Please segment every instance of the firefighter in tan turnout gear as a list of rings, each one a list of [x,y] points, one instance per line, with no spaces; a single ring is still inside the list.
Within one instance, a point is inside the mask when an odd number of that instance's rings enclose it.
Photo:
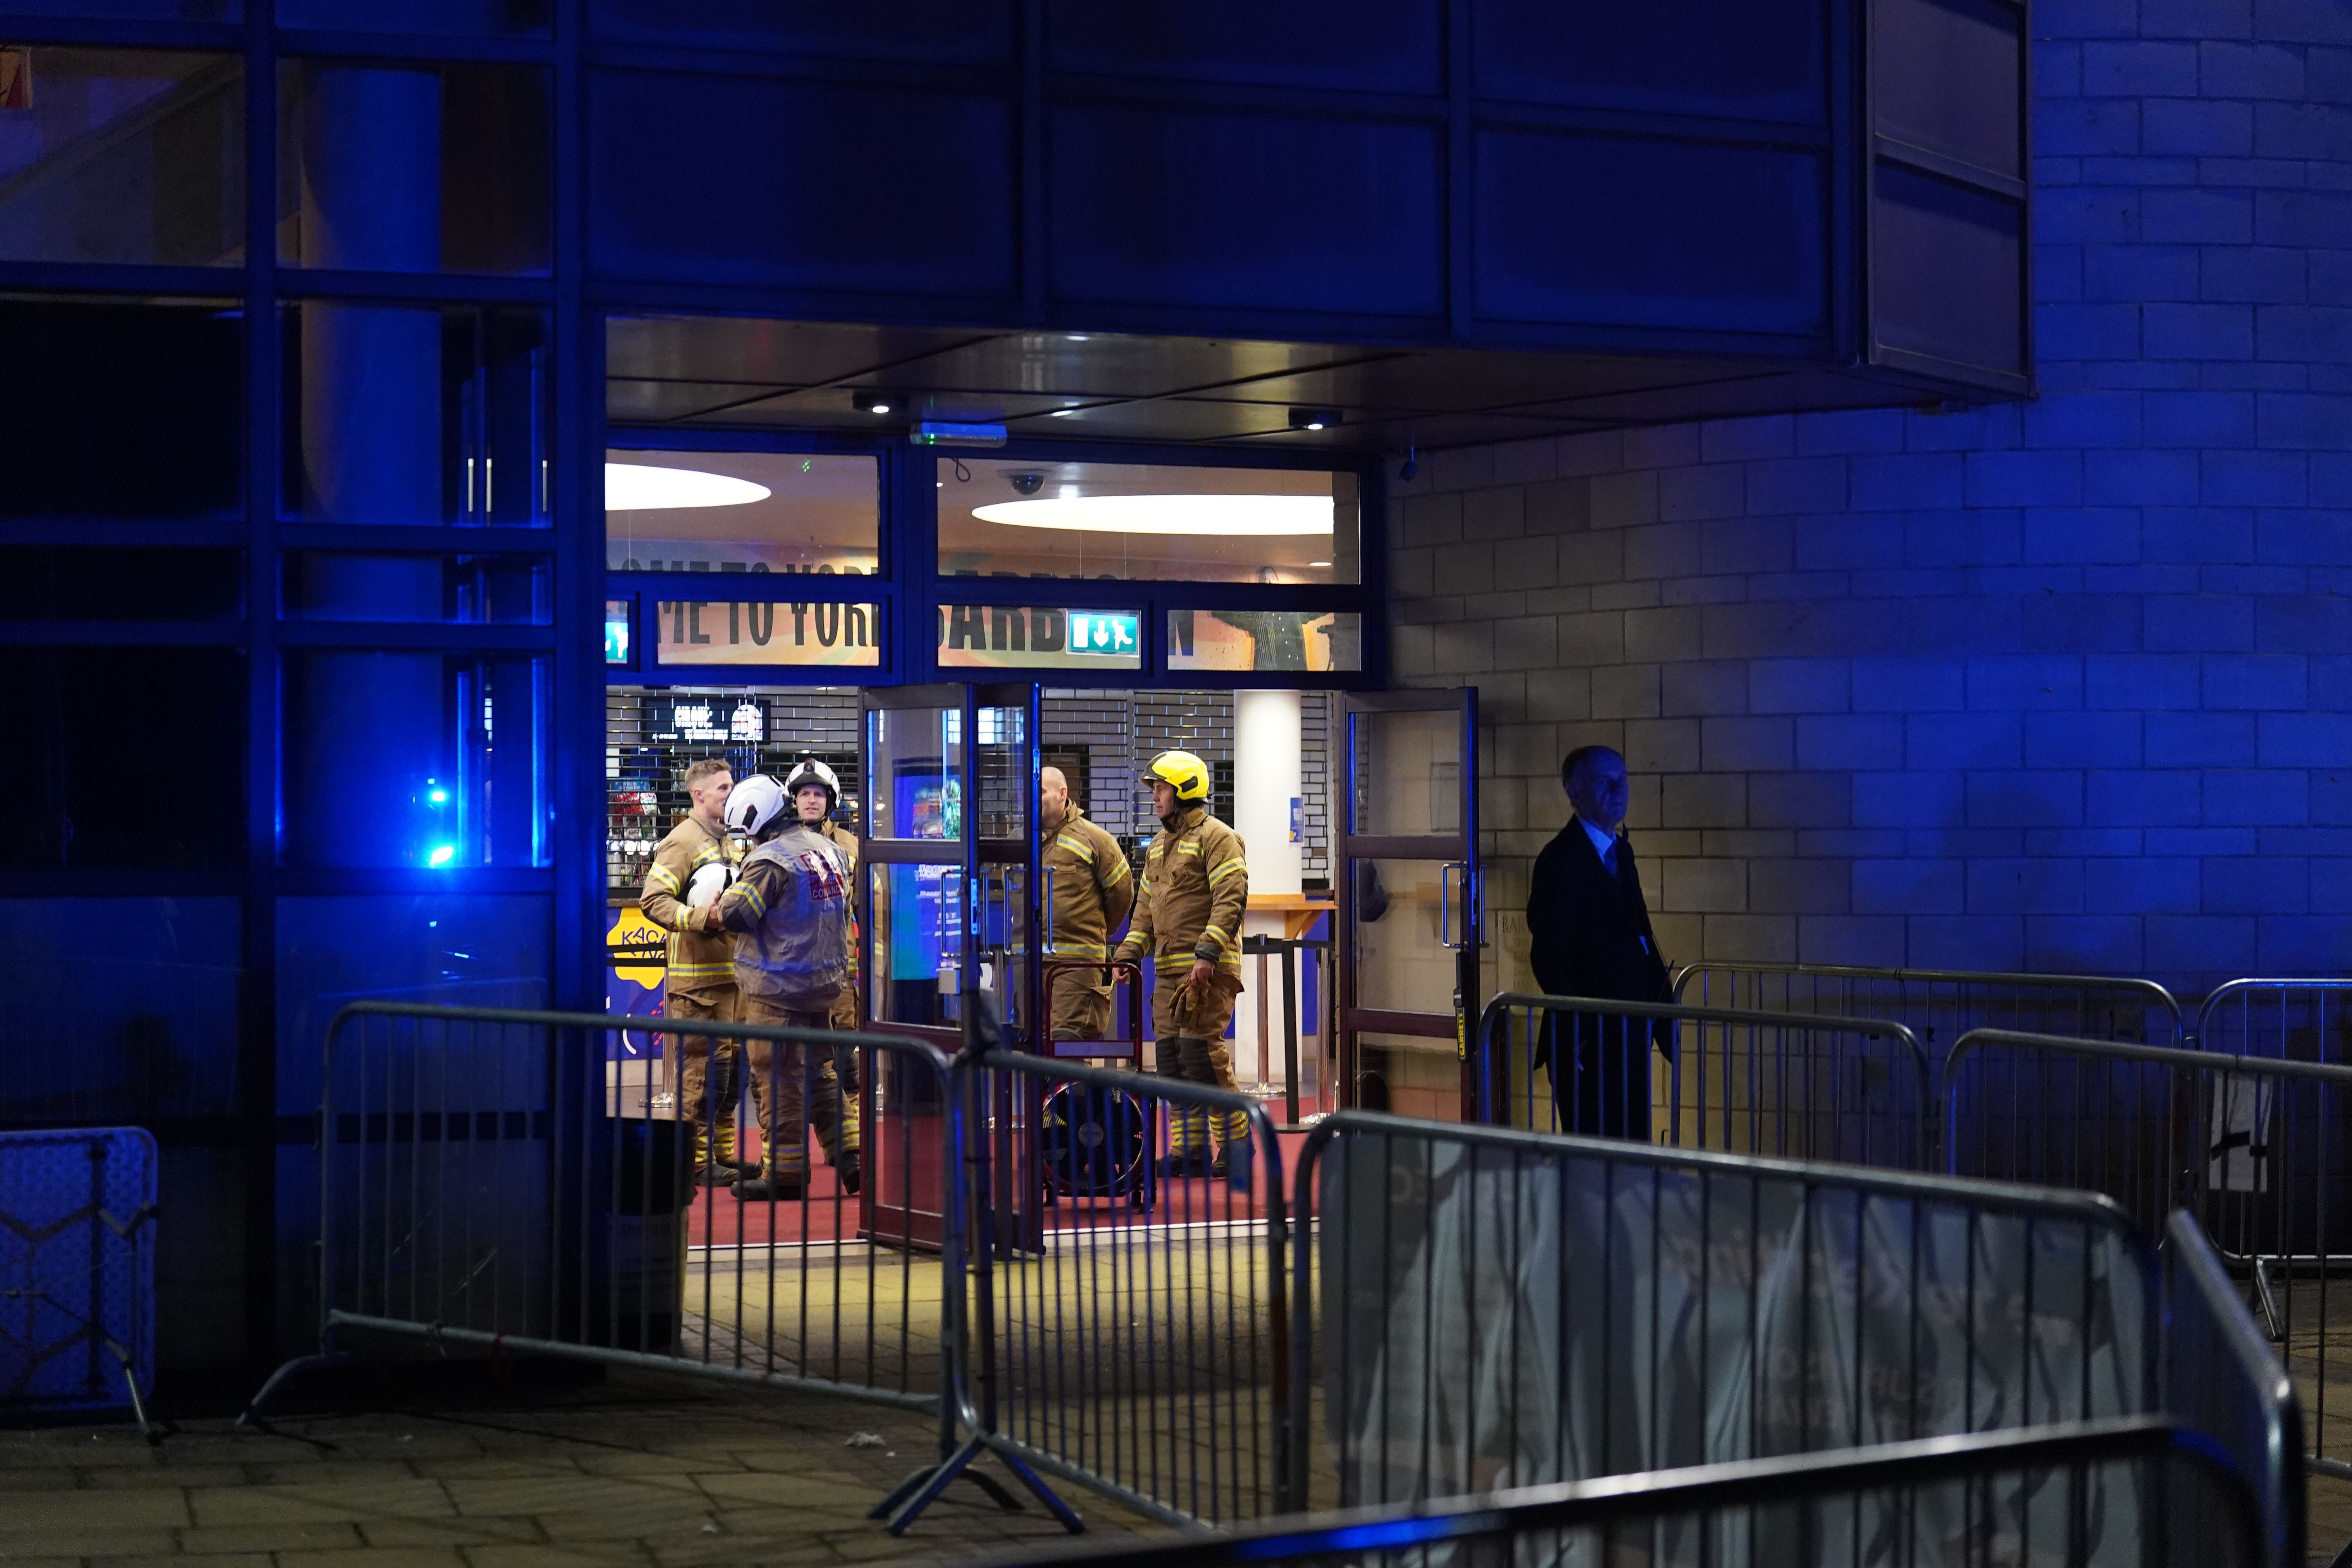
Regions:
[[[1047,963],[1108,961],[1109,936],[1125,921],[1135,900],[1135,886],[1125,852],[1114,837],[1091,820],[1070,796],[1063,770],[1046,765],[1040,773],[1041,860],[1046,887]],[[1101,1040],[1109,1037],[1112,990],[1101,973],[1071,968],[1053,973],[1049,1002],[1050,1034],[1055,1040]]]
[[[706,912],[709,928],[734,932],[734,966],[744,1023],[828,1030],[835,1005],[851,980],[847,941],[849,890],[843,863],[831,843],[805,821],[773,778],[754,774],[731,793],[727,820],[754,844],[725,894]],[[844,1192],[856,1193],[859,1184],[853,1129],[845,1126],[830,1049],[752,1038],[745,1042],[746,1068],[760,1111],[765,1158],[765,1174],[736,1183],[736,1195],[746,1200],[799,1199],[805,1191],[807,1133],[812,1122],[829,1153]],[[803,794],[822,799],[821,786],[809,783]]]
[[[641,889],[640,909],[648,919],[667,931],[663,1009],[665,1017],[740,1022],[731,935],[705,929],[706,911],[732,878],[736,854],[723,816],[733,782],[725,761],[707,757],[691,763],[683,774],[692,808],[659,843]],[[666,1077],[672,1085],[681,1117],[693,1128],[697,1179],[706,1184],[728,1185],[750,1166],[738,1165],[735,1132],[736,1108],[740,1099],[738,1043],[697,1036],[669,1035]]]
[[[1156,756],[1144,774],[1163,827],[1150,847],[1129,932],[1114,955],[1120,962],[1139,962],[1148,954],[1154,973],[1154,1066],[1159,1074],[1229,1089],[1235,1088],[1225,1036],[1242,984],[1240,957],[1241,930],[1249,888],[1243,840],[1234,829],[1208,814],[1209,768],[1201,757],[1171,750]],[[1239,1187],[1249,1181],[1248,1122],[1244,1113],[1171,1107],[1167,1173],[1227,1175]],[[1213,1121],[1218,1146],[1213,1163],[1208,1158]]]

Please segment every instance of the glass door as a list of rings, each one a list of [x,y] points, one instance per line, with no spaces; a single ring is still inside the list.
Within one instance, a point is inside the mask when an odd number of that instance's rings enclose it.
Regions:
[[[1481,1084],[1468,1044],[1478,1010],[1483,916],[1477,851],[1475,689],[1343,695],[1346,791],[1339,837],[1339,1079],[1348,1104],[1440,1120],[1481,1121]]]
[[[1036,819],[1040,767],[1041,694],[1034,683],[986,685],[973,689],[972,828],[975,839],[979,984],[995,998],[1013,1049],[1043,1050],[1039,848]]]
[[[977,983],[971,910],[976,842],[969,812],[971,705],[969,687],[944,685],[867,689],[862,693],[860,786],[866,835],[860,863],[861,972],[866,982],[861,1027],[927,1040],[951,1056],[962,1047]],[[940,1122],[949,1110],[937,1081],[887,1053],[866,1053],[875,1069],[861,1086],[869,1145],[869,1234],[896,1242],[937,1247],[942,1236],[947,1173],[940,1166]],[[904,1148],[885,1147],[892,1137],[906,1140]]]
[[[1048,1049],[1042,974],[1042,931],[1037,818],[1042,694],[1034,683],[1004,683],[971,688],[973,790],[971,815],[975,870],[973,917],[976,1005],[991,1008],[1003,1027],[1003,1049],[1027,1053]],[[1034,1078],[993,1073],[982,1077],[984,1101],[974,1134],[987,1137],[987,1215],[974,1243],[1004,1258],[1042,1251],[1045,1215],[1034,1148],[1045,1084]],[[984,1303],[974,1331],[984,1336],[993,1331]]]

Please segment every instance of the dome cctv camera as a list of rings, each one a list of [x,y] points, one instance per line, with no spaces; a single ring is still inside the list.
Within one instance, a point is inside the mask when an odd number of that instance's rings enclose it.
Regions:
[[[1012,487],[1021,495],[1029,496],[1036,494],[1043,487],[1045,478],[1044,474],[1032,471],[1008,473],[1005,477]]]

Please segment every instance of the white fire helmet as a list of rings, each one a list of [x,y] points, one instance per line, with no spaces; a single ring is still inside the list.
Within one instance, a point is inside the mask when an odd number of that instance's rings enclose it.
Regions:
[[[754,837],[786,808],[789,799],[782,786],[768,774],[754,774],[735,784],[725,804],[725,816],[729,827]]]
[[[796,802],[801,788],[812,784],[822,785],[827,792],[829,812],[838,807],[841,796],[840,785],[836,774],[825,763],[814,758],[802,760],[790,773],[783,786],[787,796]]]
[[[720,898],[735,878],[735,867],[723,859],[711,861],[696,871],[689,884],[686,902],[689,908],[699,909],[707,907]]]

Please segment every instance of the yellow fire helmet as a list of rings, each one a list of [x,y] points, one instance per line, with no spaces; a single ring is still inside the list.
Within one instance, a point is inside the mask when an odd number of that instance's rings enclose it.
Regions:
[[[1196,754],[1185,751],[1171,750],[1160,753],[1152,760],[1143,776],[1143,783],[1163,782],[1174,787],[1179,805],[1205,805],[1210,797],[1210,766]]]

